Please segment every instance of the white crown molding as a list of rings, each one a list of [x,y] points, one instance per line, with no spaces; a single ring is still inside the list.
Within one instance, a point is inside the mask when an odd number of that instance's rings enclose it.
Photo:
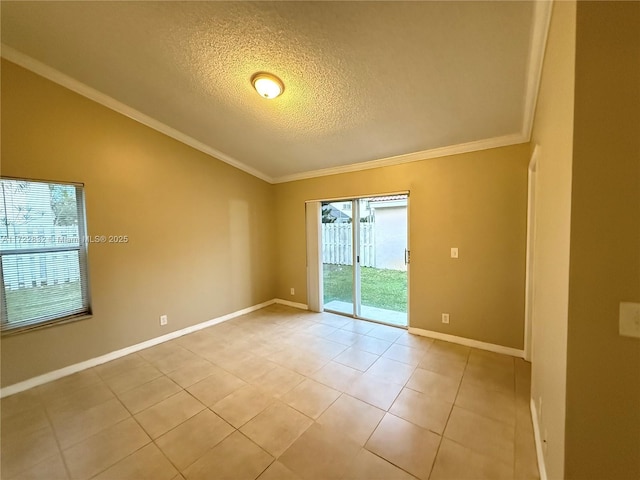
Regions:
[[[500,345],[484,342],[464,337],[457,336],[434,331],[427,330],[413,327],[408,328],[409,333],[426,337],[458,344],[501,354],[508,355],[520,358],[524,358],[524,350],[517,349]]]
[[[114,99],[99,91],[31,57],[3,44],[1,46],[1,56],[27,69],[111,109],[232,166],[272,184],[283,183],[331,175],[354,172],[477,151],[529,142],[533,125],[552,10],[553,0],[536,0],[534,4],[534,10],[527,73],[527,80],[521,130],[519,133],[410,153],[368,161],[287,175],[274,178],[147,115]]]
[[[527,72],[527,79],[523,117],[522,135],[526,142],[530,141],[534,122],[539,89],[541,81],[544,58],[551,19],[552,9],[554,0],[539,0],[534,2],[534,9]]]
[[[265,302],[255,305],[191,326],[118,350],[103,355],[34,377],[29,379],[0,389],[0,399],[29,389],[73,374],[122,357],[136,352],[203,329],[258,310],[266,307],[275,303],[281,303],[276,299],[272,299]]]
[[[390,157],[359,163],[339,166],[311,171],[298,173],[275,178],[273,183],[282,183],[312,178],[384,167],[419,161],[465,153],[478,151],[524,143],[528,141],[521,133],[520,133],[480,140],[456,145],[448,146]]]
[[[228,155],[199,141],[113,98],[59,71],[5,44],[1,44],[1,56],[10,61],[47,79],[68,89],[132,119],[146,126],[162,133],[176,140],[269,183],[274,183],[272,178],[264,173],[235,159]]]
[[[528,62],[522,125],[520,133],[449,146],[390,157],[359,163],[293,174],[274,178],[274,183],[283,183],[337,174],[353,172],[394,165],[477,151],[530,142],[542,73],[543,64],[554,0],[535,0]]]

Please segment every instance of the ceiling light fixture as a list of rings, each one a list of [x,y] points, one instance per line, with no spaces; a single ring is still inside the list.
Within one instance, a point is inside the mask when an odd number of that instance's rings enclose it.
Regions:
[[[258,72],[252,76],[251,83],[261,97],[269,99],[275,98],[282,94],[284,90],[284,84],[279,78],[274,75],[264,72]]]

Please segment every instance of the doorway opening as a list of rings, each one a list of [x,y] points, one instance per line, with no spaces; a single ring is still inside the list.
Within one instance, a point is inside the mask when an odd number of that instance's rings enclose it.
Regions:
[[[323,296],[322,301],[324,310],[400,327],[408,327],[408,276],[409,260],[408,237],[408,194],[401,194],[321,202],[321,247]]]

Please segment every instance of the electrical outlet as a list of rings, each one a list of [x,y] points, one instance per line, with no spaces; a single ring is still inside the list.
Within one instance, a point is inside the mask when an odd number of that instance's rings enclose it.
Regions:
[[[160,318],[160,325],[162,326],[167,325],[168,321],[168,319],[167,315],[161,315]]]
[[[295,295],[295,289],[292,287],[291,286],[290,293],[291,295]]]
[[[451,250],[451,258],[458,258],[458,248],[456,247],[452,247]]]
[[[447,324],[449,324],[449,314],[447,313],[443,313],[442,316],[442,323]]]

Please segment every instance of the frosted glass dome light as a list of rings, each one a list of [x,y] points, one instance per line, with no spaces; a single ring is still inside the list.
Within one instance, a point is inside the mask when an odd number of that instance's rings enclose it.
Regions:
[[[255,73],[251,80],[254,87],[260,96],[267,99],[273,99],[281,95],[284,90],[284,85],[280,79],[273,75],[265,72]]]

